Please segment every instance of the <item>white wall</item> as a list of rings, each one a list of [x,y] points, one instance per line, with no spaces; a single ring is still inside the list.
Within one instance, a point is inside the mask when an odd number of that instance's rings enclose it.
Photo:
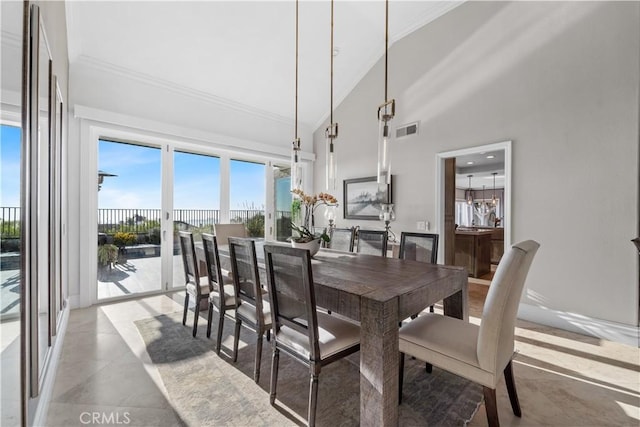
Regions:
[[[522,302],[535,308],[577,314],[633,326],[638,326],[638,254],[629,240],[638,235],[640,8],[639,2],[468,2],[396,43],[389,50],[389,94],[397,103],[396,125],[420,120],[420,135],[396,144],[391,152],[397,220],[392,225],[394,231],[414,231],[417,220],[436,220],[435,153],[512,139],[513,143],[513,242],[533,238],[542,244],[531,270]],[[376,175],[376,107],[383,102],[383,64],[380,60],[338,107],[333,116],[341,127],[338,142],[339,180]],[[318,157],[315,172],[316,191],[324,181],[324,123],[314,134],[314,149]],[[358,225],[381,229],[380,222],[348,221],[338,218],[338,226]],[[342,188],[335,195],[342,200]]]

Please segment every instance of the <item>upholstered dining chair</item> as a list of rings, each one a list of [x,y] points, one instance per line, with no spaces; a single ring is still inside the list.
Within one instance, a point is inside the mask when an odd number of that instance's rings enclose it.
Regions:
[[[259,383],[263,336],[266,332],[268,337],[272,324],[270,304],[263,300],[263,291],[260,280],[254,240],[233,237],[229,237],[229,248],[235,291],[238,302],[236,310],[233,357],[234,363],[237,359],[238,344],[240,337],[240,328],[243,323],[255,331],[257,335],[257,340],[254,371],[254,382]]]
[[[347,252],[353,252],[355,240],[356,228],[352,227],[353,228],[335,228],[331,229],[330,234],[330,241],[327,246],[328,248]]]
[[[228,245],[228,237],[242,237],[240,238],[249,237],[248,232],[244,224],[240,223],[225,223],[223,224],[214,224],[214,233],[217,238],[218,245]]]
[[[357,233],[357,252],[360,253],[373,255],[377,255],[385,257],[387,256],[387,232],[378,230],[367,230],[359,229]]]
[[[229,312],[236,309],[238,302],[236,297],[234,285],[227,275],[223,275],[220,265],[217,237],[210,234],[202,233],[202,241],[204,249],[208,280],[211,291],[209,298],[209,305],[207,329],[207,338],[210,338],[211,333],[213,310],[214,306],[219,313],[219,318],[217,334],[216,353],[220,353],[222,334],[225,315],[235,321],[235,317],[232,317]]]
[[[480,326],[457,319],[437,314],[428,313],[403,326],[399,331],[400,365],[400,389],[399,400],[401,404],[404,358],[407,354],[480,384],[483,386],[487,417],[490,426],[499,426],[495,388],[503,372],[513,412],[516,416],[521,417],[521,412],[512,370],[512,359],[514,351],[514,335],[516,316],[526,277],[534,257],[539,247],[538,243],[532,240],[527,240],[513,245],[501,259],[489,289],[484,307]]]
[[[433,264],[437,264],[437,258],[439,234],[405,232],[401,232],[401,236],[399,252],[399,258],[418,261]],[[434,306],[430,305],[430,312],[434,313]],[[415,314],[412,318],[416,318]]]
[[[179,231],[179,239],[185,275],[185,281],[186,291],[182,324],[186,326],[186,321],[190,297],[194,298],[195,305],[194,312],[195,312],[192,335],[195,337],[197,333],[197,328],[201,301],[208,299],[211,291],[209,283],[206,277],[200,277],[198,269],[193,236],[192,232],[183,231]]]
[[[308,412],[308,425],[314,426],[315,422],[318,390],[318,378],[322,367],[359,350],[360,328],[357,324],[316,310],[315,295],[310,254],[308,250],[267,244],[264,246],[265,260],[273,320],[274,322],[272,344],[273,352],[270,391],[270,404],[275,404],[280,351],[287,354],[299,362],[309,367],[310,379],[310,386]]]

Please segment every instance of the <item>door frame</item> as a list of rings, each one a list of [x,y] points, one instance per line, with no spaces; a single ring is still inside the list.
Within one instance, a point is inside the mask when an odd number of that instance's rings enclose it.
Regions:
[[[444,220],[445,182],[445,159],[453,158],[465,155],[473,154],[490,151],[504,150],[504,168],[505,172],[504,185],[504,220],[503,224],[504,232],[504,247],[505,253],[512,243],[512,178],[512,140],[505,140],[505,141],[438,153],[436,155],[436,223],[437,229],[441,233],[445,233]],[[445,251],[444,244],[439,247],[438,259],[443,260]],[[445,236],[441,236],[441,241],[446,242]]]

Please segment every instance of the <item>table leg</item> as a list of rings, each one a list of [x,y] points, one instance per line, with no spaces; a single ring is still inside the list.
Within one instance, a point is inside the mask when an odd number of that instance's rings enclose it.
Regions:
[[[398,385],[399,353],[398,330],[398,301],[394,299],[387,301],[377,301],[363,298],[361,304],[360,391],[361,395],[360,410],[360,426],[398,426]]]
[[[443,300],[443,306],[445,315],[461,319],[468,321],[468,277],[463,270],[461,273],[456,275],[454,279],[459,289],[461,290],[453,294]]]

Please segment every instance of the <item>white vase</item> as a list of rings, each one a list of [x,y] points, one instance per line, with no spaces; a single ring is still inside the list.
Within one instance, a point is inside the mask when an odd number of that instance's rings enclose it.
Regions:
[[[312,257],[319,251],[321,244],[321,240],[322,239],[318,238],[308,242],[301,243],[299,242],[291,241],[292,247],[296,248],[307,249],[309,250],[310,254]]]

